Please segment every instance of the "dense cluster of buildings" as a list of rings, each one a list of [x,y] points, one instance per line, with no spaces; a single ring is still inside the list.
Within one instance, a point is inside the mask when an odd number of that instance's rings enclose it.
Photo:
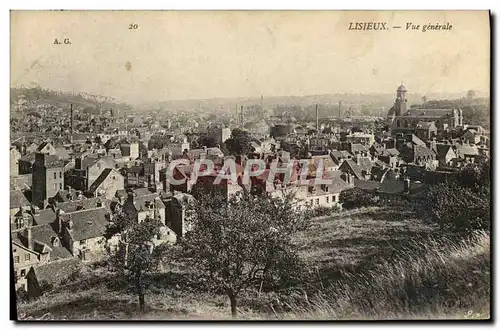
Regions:
[[[16,288],[36,294],[44,283],[54,284],[71,275],[84,263],[97,261],[119,245],[120,235],[104,238],[106,228],[116,215],[121,213],[140,222],[147,218],[158,218],[163,225],[157,243],[174,242],[190,228],[186,216],[186,206],[195,188],[220,189],[226,197],[244,190],[254,193],[265,192],[277,196],[285,192],[293,192],[299,201],[312,207],[342,207],[339,198],[341,191],[355,187],[378,194],[388,202],[393,203],[417,194],[424,185],[448,181],[463,165],[490,157],[489,132],[479,126],[471,126],[464,123],[461,109],[409,109],[406,98],[407,89],[401,85],[397,90],[396,100],[384,123],[365,123],[356,126],[351,122],[331,121],[299,122],[295,119],[282,120],[263,117],[246,123],[238,118],[228,126],[218,122],[203,123],[200,119],[159,119],[153,114],[142,116],[128,116],[110,112],[83,115],[71,112],[69,118],[52,118],[49,111],[43,116],[30,115],[21,127],[31,127],[27,133],[17,132],[10,146],[10,220]],[[173,168],[173,178],[190,178],[195,160],[208,159],[216,164],[213,175],[207,175],[193,184],[187,180],[183,185],[174,185],[168,179],[169,164],[176,159],[187,159],[186,163]],[[250,137],[250,153],[230,156],[224,146],[234,128],[246,131]],[[247,159],[261,159],[267,163],[266,170],[244,185],[241,180]],[[237,181],[226,180],[214,186],[215,175],[229,156],[237,163]],[[300,185],[301,162],[308,158],[307,178],[314,178],[319,170],[332,183]],[[271,164],[276,161],[284,166],[292,161],[294,170],[289,181],[281,175],[272,176]],[[35,134],[33,128],[47,126],[47,117],[52,129],[40,129],[44,134]],[[212,145],[202,145],[203,137],[208,137]]]

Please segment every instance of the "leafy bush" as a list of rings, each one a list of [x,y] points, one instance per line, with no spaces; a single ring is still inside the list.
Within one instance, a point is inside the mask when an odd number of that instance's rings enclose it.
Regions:
[[[340,193],[340,201],[344,209],[349,209],[362,207],[373,206],[378,206],[378,201],[374,193],[368,192],[356,187],[346,190],[345,190]]]

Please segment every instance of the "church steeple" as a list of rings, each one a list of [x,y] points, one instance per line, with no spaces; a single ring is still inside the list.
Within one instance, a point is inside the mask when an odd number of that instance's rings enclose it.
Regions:
[[[406,98],[407,88],[401,83],[397,90],[397,95],[396,100],[394,105],[395,115],[397,116],[401,116],[401,114],[406,113],[407,109],[407,100]]]

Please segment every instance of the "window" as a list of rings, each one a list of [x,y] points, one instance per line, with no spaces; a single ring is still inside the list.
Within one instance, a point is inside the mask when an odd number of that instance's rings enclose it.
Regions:
[[[20,261],[20,257],[19,256],[15,256],[14,259],[14,263],[19,263]]]
[[[326,202],[328,205],[329,201],[329,196],[326,196]]]
[[[58,173],[54,172],[54,179],[57,179],[57,174]]]
[[[30,261],[30,254],[25,254],[25,261]]]
[[[317,198],[316,201],[316,205],[319,205],[319,198]]]
[[[59,183],[59,189],[62,190],[62,183]]]
[[[62,171],[60,171],[59,174],[59,178],[62,178]]]
[[[57,183],[54,183],[53,188],[53,190],[57,190]]]
[[[20,276],[22,277],[26,276],[26,270],[24,269],[23,268],[20,272]]]
[[[26,288],[25,284],[21,284],[21,288],[24,290],[26,290]]]
[[[80,243],[80,245],[83,245],[87,242],[85,240],[81,240]]]

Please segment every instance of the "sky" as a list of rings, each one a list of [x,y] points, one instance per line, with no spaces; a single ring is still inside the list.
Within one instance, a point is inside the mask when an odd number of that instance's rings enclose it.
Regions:
[[[222,11],[215,12],[189,11],[11,11],[11,86],[35,84],[45,88],[74,92],[84,92],[113,97],[128,103],[220,97],[249,97],[349,93],[393,93],[402,81],[411,93],[454,93],[474,89],[488,94],[490,78],[490,38],[489,13],[485,11]],[[350,22],[387,22],[388,31],[349,31]],[[422,25],[451,23],[451,30],[422,32]],[[61,42],[68,37],[72,45],[54,45],[55,38]],[[419,30],[406,30],[406,23],[421,25]],[[130,24],[137,24],[137,29],[130,29]]]

